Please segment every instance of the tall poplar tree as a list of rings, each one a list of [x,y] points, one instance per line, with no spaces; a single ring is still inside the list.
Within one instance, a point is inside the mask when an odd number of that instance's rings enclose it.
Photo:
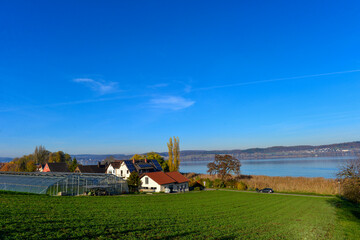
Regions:
[[[168,144],[167,143],[169,153],[169,157],[168,161],[169,171],[178,171],[179,169],[180,159],[180,155],[179,138],[175,136],[173,141],[171,137]]]
[[[173,171],[173,145],[172,139],[170,136],[169,143],[167,143],[169,156],[168,161],[169,171]]]
[[[180,151],[179,142],[179,138],[177,137],[175,138],[174,136],[173,156],[174,160],[174,165],[173,163],[174,167],[173,166],[174,170],[174,171],[178,171],[179,170],[180,158]]]

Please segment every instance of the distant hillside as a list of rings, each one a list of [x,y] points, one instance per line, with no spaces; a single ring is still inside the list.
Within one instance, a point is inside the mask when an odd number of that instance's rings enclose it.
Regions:
[[[14,158],[4,157],[0,157],[0,162],[8,162],[12,160]]]

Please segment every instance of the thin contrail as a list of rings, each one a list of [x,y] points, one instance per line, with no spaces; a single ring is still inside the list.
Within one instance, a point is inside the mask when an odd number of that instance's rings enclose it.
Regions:
[[[319,74],[305,75],[292,77],[280,78],[263,80],[248,82],[239,83],[222,85],[206,87],[202,88],[193,89],[192,91],[198,91],[209,90],[219,88],[233,87],[247,85],[257,84],[271,82],[283,81],[287,80],[300,79],[315,77],[331,75],[341,74],[357,72],[360,72],[360,69],[357,69],[353,70],[343,71],[337,72],[323,73]]]
[[[147,95],[135,95],[133,96],[122,96],[107,98],[102,98],[88,99],[73,101],[68,102],[52,103],[48,104],[36,105],[23,106],[19,108],[0,108],[0,113],[3,112],[12,112],[25,109],[41,108],[48,107],[54,107],[72,105],[84,104],[89,103],[93,103],[109,101],[113,101],[117,100],[126,99],[139,98],[149,96]]]

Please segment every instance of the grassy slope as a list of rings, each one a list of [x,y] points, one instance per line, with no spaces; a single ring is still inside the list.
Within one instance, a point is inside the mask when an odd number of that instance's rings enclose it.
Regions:
[[[325,198],[291,196],[217,191],[181,194],[123,196],[109,197],[53,197],[38,195],[0,194],[0,238],[13,238],[40,239],[44,238],[81,239],[85,237],[102,239],[107,238],[196,238],[200,239],[207,238],[280,239],[356,239],[360,234],[360,222],[356,215],[359,209],[350,204],[337,199]]]

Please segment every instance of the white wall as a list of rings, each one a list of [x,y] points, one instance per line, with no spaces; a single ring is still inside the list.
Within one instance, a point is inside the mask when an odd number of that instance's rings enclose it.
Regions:
[[[130,176],[130,172],[124,163],[122,163],[119,169],[114,169],[114,167],[110,164],[108,168],[107,167],[107,172],[105,173],[112,174],[113,174],[119,177],[121,177],[125,179],[125,180]],[[121,173],[122,170],[122,175]]]
[[[107,169],[107,172],[105,173],[112,174],[116,175],[114,171],[114,169],[112,165],[109,165]]]
[[[140,187],[147,189],[145,190],[151,191],[151,188],[157,188],[152,191],[157,192],[164,192],[167,187],[168,189],[171,185],[173,188],[173,192],[180,192],[189,191],[189,187],[187,182],[178,184],[176,183],[166,184],[160,185],[153,180],[149,177],[145,175],[141,178],[142,186]],[[145,183],[145,178],[148,178],[149,180],[148,184]]]
[[[141,179],[142,184],[141,187],[146,189],[147,187],[147,190],[151,190],[151,188],[157,188],[152,191],[156,192],[165,191],[161,189],[161,185],[160,185],[153,180],[149,177],[147,176],[143,176]],[[145,178],[148,178],[149,180],[148,184],[145,183]]]
[[[130,175],[131,174],[129,170],[124,162],[123,161],[119,169],[119,176],[125,178],[123,179],[127,179]],[[122,174],[121,176],[121,172],[122,170]]]

